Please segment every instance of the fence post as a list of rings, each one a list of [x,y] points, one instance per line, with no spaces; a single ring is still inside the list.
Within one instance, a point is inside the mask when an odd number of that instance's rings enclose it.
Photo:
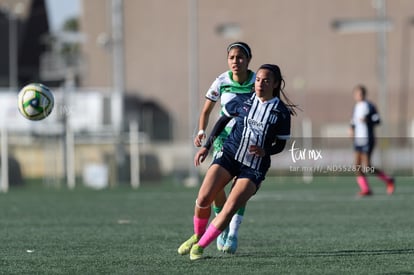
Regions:
[[[65,143],[66,149],[66,156],[65,154],[66,159],[65,164],[66,162],[66,179],[68,188],[72,190],[73,188],[74,190],[76,182],[75,177],[75,155],[74,157],[75,151],[75,147],[74,134],[71,127],[70,123],[66,123],[66,140],[65,138],[66,144]]]
[[[308,149],[309,151],[312,147],[312,122],[309,118],[305,118],[302,122],[302,136],[304,140],[303,143],[304,147]],[[311,183],[313,179],[313,173],[312,169],[304,169],[303,174],[303,181],[306,183]],[[308,160],[306,164],[308,168],[309,167],[313,167],[311,162],[310,164]]]
[[[138,122],[134,120],[133,119],[130,123],[129,127],[130,157],[131,184],[132,188],[137,189],[140,185],[140,172],[139,139],[139,129]]]
[[[9,188],[9,180],[8,169],[9,171],[8,162],[8,137],[7,128],[3,126],[0,130],[1,140],[1,173],[0,192],[2,192],[7,193]]]

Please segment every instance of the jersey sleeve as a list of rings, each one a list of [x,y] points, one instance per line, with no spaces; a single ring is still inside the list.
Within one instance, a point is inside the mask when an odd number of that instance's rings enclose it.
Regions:
[[[205,96],[208,99],[214,102],[217,102],[220,98],[221,96],[220,87],[222,80],[221,82],[221,77],[218,77],[212,84],[208,90]]]
[[[369,110],[368,119],[370,123],[376,125],[376,124],[380,124],[380,117],[378,112],[374,104],[369,104]]]
[[[281,112],[278,119],[279,121],[277,136],[276,137],[281,140],[286,140],[290,138],[291,132],[290,134],[291,122],[291,116],[289,112]]]
[[[352,115],[350,120],[349,123],[349,124],[351,128],[355,128],[355,123],[354,119],[355,113],[355,106],[354,106],[352,111]]]

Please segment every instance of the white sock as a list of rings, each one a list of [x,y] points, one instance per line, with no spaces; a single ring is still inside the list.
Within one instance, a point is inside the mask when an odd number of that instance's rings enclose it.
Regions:
[[[229,236],[236,236],[237,238],[239,228],[241,223],[243,219],[243,216],[236,214],[232,217],[230,224],[229,225]]]

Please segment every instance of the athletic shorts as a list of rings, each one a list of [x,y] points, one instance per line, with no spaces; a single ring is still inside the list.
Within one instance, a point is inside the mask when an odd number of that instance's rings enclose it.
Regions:
[[[367,144],[363,145],[358,145],[354,144],[354,150],[357,152],[369,154],[371,154],[374,148],[374,142],[368,142]]]
[[[240,178],[247,178],[253,182],[256,186],[256,193],[259,188],[262,182],[265,178],[268,169],[259,170],[253,169],[245,165],[234,159],[232,155],[224,153],[225,152],[221,151],[216,154],[215,158],[211,164],[218,164],[229,172],[233,177]]]

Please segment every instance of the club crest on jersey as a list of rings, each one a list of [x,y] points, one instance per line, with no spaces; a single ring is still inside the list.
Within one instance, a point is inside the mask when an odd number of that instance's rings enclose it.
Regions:
[[[209,90],[206,96],[208,98],[214,101],[217,101],[218,100],[220,96],[219,92],[213,90]]]
[[[211,91],[211,95],[215,97],[218,97],[219,95],[220,94],[216,91]]]
[[[273,110],[269,116],[269,121],[271,124],[275,124],[278,118],[278,116],[277,112],[273,112]]]

